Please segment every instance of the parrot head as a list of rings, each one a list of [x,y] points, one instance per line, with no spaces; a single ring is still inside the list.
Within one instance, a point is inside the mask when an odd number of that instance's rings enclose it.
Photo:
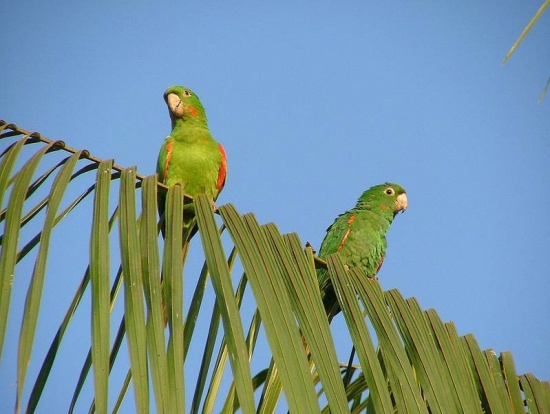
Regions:
[[[382,215],[391,215],[392,219],[397,213],[405,211],[408,205],[406,193],[404,188],[397,184],[391,183],[386,183],[374,186],[365,191],[358,200],[356,208],[369,210]]]
[[[206,116],[204,108],[196,94],[188,88],[181,86],[170,86],[164,93],[164,99],[167,104],[172,124],[175,124],[178,120],[189,121],[197,121],[202,123],[206,123]]]

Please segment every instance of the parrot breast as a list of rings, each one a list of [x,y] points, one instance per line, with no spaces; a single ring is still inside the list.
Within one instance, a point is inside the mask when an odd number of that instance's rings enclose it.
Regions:
[[[166,186],[170,187],[178,183],[183,185],[185,193],[193,197],[201,193],[206,193],[214,201],[225,183],[226,169],[226,162],[218,145],[206,130],[195,139],[179,139],[170,135],[165,141],[159,157],[158,169],[162,168],[161,179]]]

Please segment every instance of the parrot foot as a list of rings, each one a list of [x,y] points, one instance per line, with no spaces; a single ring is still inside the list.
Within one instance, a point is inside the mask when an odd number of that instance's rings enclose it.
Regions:
[[[311,244],[307,241],[305,245],[306,248],[311,248],[313,254],[316,254],[316,251]]]

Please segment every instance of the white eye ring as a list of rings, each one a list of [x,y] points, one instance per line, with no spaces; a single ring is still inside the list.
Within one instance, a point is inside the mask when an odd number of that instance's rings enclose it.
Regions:
[[[187,90],[184,90],[184,95],[187,96],[191,96],[191,92]]]
[[[395,194],[395,192],[393,188],[389,187],[384,190],[385,194],[391,196]]]

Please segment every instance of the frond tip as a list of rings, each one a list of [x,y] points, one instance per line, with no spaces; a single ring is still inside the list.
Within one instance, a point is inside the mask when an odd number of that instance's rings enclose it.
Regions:
[[[503,59],[502,64],[505,64],[511,57],[518,47],[523,41],[529,32],[542,15],[546,9],[550,4],[550,0],[544,0],[546,1],[542,4],[533,17],[525,27],[520,35],[514,43]]]

